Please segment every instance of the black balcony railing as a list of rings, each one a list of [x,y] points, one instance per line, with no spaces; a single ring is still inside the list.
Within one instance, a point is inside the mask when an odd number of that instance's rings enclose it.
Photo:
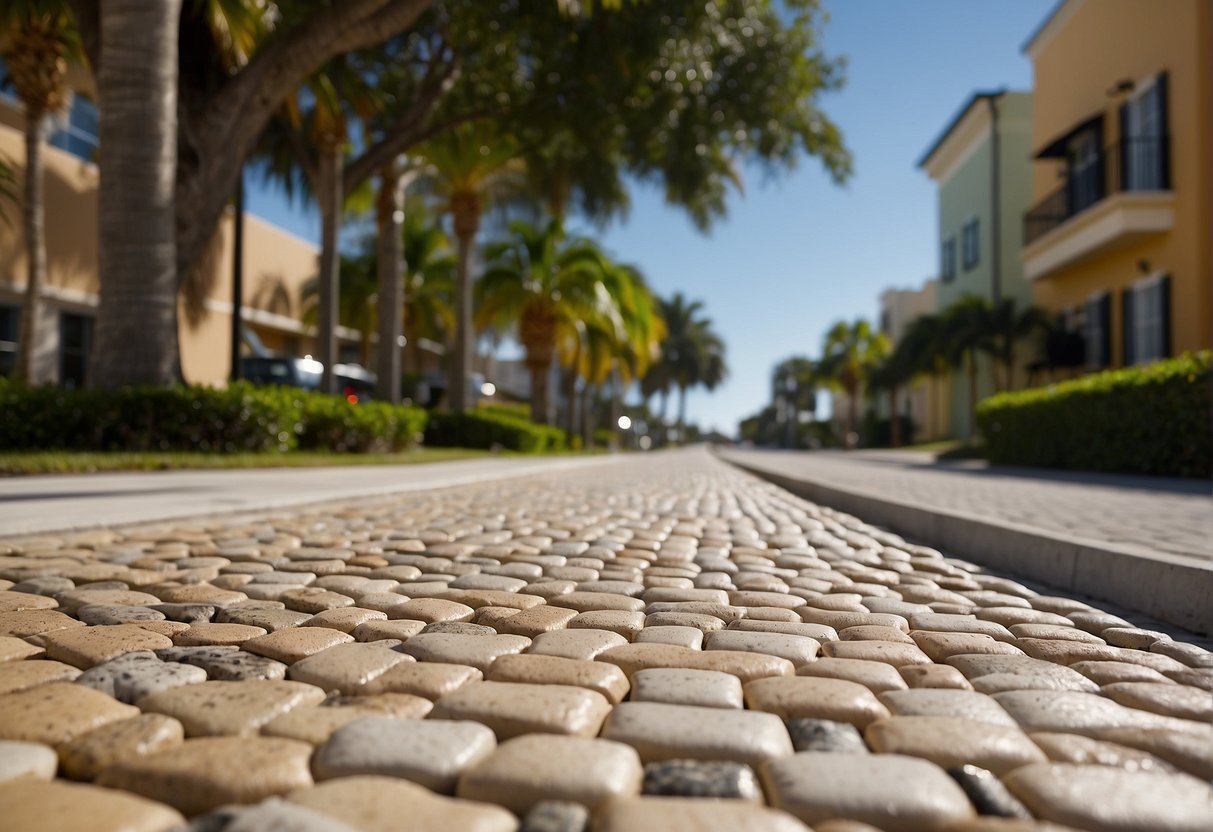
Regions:
[[[1170,190],[1169,137],[1128,138],[1104,148],[1083,163],[1072,164],[1064,178],[1062,186],[1039,202],[1024,215],[1023,243],[1027,245],[1104,199],[1107,195],[1122,192]]]

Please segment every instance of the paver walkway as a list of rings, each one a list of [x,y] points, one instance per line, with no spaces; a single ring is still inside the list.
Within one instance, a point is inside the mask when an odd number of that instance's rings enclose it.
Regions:
[[[959,512],[1028,528],[1061,533],[1078,538],[1213,562],[1213,487],[1209,482],[1013,468],[992,468],[977,462],[935,463],[930,455],[911,452],[793,452],[728,450],[723,457],[795,477],[809,479],[838,488],[933,509]]]
[[[735,829],[780,832],[1100,829],[1207,832],[1213,792],[1213,653],[1063,596],[1047,595],[802,499],[727,466],[699,449],[545,472],[537,476],[199,520],[0,539],[0,825],[9,830],[203,830],[582,832]]]

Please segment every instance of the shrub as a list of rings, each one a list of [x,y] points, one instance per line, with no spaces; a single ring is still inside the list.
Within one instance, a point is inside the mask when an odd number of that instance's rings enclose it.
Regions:
[[[117,390],[72,390],[50,387],[29,388],[0,379],[0,449],[18,450],[281,452],[298,448],[367,451],[396,449],[407,445],[424,427],[425,411],[379,403],[355,406],[341,398],[284,387],[260,387],[238,382],[224,389],[191,386],[122,388]]]
[[[301,428],[297,443],[301,449],[327,449],[340,452],[381,453],[402,449],[413,443],[424,429],[428,414],[420,408],[395,406],[384,402],[367,402],[354,406],[340,397],[315,394],[308,394],[303,397]]]
[[[559,428],[535,424],[509,415],[487,412],[488,408],[478,409],[461,414],[440,412],[430,414],[425,440],[427,445],[438,447],[456,447],[489,449],[496,447],[528,453],[538,453],[563,450],[565,446],[565,433]]]
[[[1057,385],[996,395],[978,404],[977,420],[992,463],[1129,473],[1208,478],[1213,472],[1213,440],[1210,435],[1210,403],[1213,380],[1213,352],[1205,351],[1140,367],[1101,372]]]

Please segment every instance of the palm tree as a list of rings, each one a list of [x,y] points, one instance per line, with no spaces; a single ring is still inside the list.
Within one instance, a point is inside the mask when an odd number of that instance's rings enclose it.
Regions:
[[[164,385],[178,376],[177,321],[178,291],[174,217],[174,188],[177,159],[178,29],[182,0],[108,0],[99,7],[101,61],[96,73],[99,104],[99,142],[104,151],[99,187],[100,297],[89,382],[102,388],[141,383]]]
[[[975,425],[975,414],[978,395],[978,356],[982,353],[993,353],[998,349],[994,334],[993,310],[987,299],[971,294],[961,297],[944,311],[942,319],[944,334],[944,353],[950,365],[955,368],[964,368],[967,377],[970,432]]]
[[[866,320],[859,319],[849,324],[843,321],[837,322],[827,331],[823,346],[823,355],[818,368],[820,377],[828,383],[844,391],[848,399],[845,424],[846,430],[845,444],[848,449],[853,448],[857,440],[858,407],[860,394],[874,368],[878,366],[889,350],[888,341],[885,335],[874,330]]]
[[[1014,389],[1015,348],[1017,343],[1035,334],[1047,331],[1050,321],[1048,314],[1038,307],[1032,306],[1020,309],[1013,298],[1005,298],[991,310],[991,334],[993,341],[991,355],[1003,369],[1003,377],[999,382],[1001,391]]]
[[[44,177],[42,151],[48,116],[63,109],[68,101],[67,75],[69,63],[82,61],[82,49],[72,16],[65,0],[7,0],[0,12],[0,55],[6,63],[11,82],[24,109],[26,160],[24,182],[23,225],[27,259],[27,279],[20,328],[16,377],[36,383],[32,346],[37,342],[36,328],[41,318],[41,297],[47,269],[45,229]]]
[[[660,316],[665,322],[667,334],[661,345],[660,364],[664,365],[658,374],[679,390],[678,424],[680,433],[685,430],[687,394],[692,387],[702,385],[711,390],[720,384],[727,375],[724,341],[715,333],[711,320],[702,316],[703,304],[699,301],[688,301],[680,291],[667,300],[659,301]],[[664,423],[665,401],[663,396],[662,419]]]
[[[602,259],[596,247],[585,240],[566,240],[561,222],[553,219],[541,228],[517,220],[509,225],[510,239],[488,246],[486,253],[490,266],[476,284],[477,327],[517,327],[531,379],[531,419],[538,424],[548,422],[548,377],[559,343],[575,337],[586,321],[600,321],[623,334],[622,317],[603,281]]]
[[[447,234],[426,212],[422,201],[414,199],[405,204],[405,216],[401,230],[404,261],[404,306],[403,329],[406,338],[409,368],[415,372],[421,369],[420,341],[424,338],[446,344],[455,328],[454,295],[455,260]]]
[[[466,122],[445,132],[422,146],[417,153],[431,166],[430,184],[439,197],[442,210],[451,214],[456,244],[456,303],[455,352],[449,384],[451,410],[459,413],[467,408],[474,345],[472,267],[473,246],[485,208],[495,201],[517,191],[521,186],[522,167],[514,140],[498,133],[488,122]]]

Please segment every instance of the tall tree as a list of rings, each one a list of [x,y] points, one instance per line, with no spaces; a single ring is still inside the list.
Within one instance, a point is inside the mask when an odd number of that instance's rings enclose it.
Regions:
[[[100,146],[105,149],[100,172],[99,200],[100,234],[100,298],[89,384],[107,387],[141,383],[168,384],[177,374],[177,269],[174,220],[174,177],[177,155],[177,27],[182,1],[109,0],[99,9],[101,62],[97,74]],[[232,191],[230,187],[223,191],[224,202]]]
[[[665,321],[666,335],[661,343],[660,372],[679,391],[678,424],[680,433],[685,432],[687,395],[691,388],[702,385],[711,390],[720,384],[727,375],[724,342],[714,330],[711,320],[702,315],[703,305],[701,301],[688,301],[680,291],[670,298],[659,300],[660,318]]]
[[[8,0],[0,10],[0,56],[4,59],[12,85],[23,107],[26,156],[23,193],[23,226],[27,263],[25,297],[22,310],[15,376],[31,383],[42,381],[36,376],[34,353],[38,338],[37,329],[41,316],[43,286],[46,280],[47,262],[46,256],[43,151],[48,116],[62,109],[68,102],[67,75],[70,63],[82,61],[79,39],[72,16],[65,0]]]
[[[1000,391],[1015,389],[1016,345],[1036,334],[1042,335],[1047,331],[1050,321],[1048,314],[1038,307],[1030,306],[1021,309],[1013,298],[1005,298],[990,310],[990,321],[992,341],[990,352],[996,363],[1002,367],[1003,375],[998,381]]]
[[[561,222],[553,220],[540,228],[517,220],[509,225],[509,238],[486,248],[488,267],[476,285],[477,324],[482,327],[516,328],[531,379],[531,421],[545,424],[549,421],[548,380],[559,342],[575,336],[584,322],[607,322],[613,331],[623,332],[623,323],[617,306],[604,285],[602,263],[598,250],[586,240],[566,240]]]
[[[965,371],[967,384],[968,413],[970,432],[976,428],[975,414],[978,395],[979,356],[982,352],[989,354],[997,350],[994,334],[993,310],[988,300],[983,297],[970,294],[962,297],[945,309],[942,317],[945,354],[951,366]]]
[[[420,148],[420,154],[432,169],[431,184],[440,201],[441,210],[451,215],[456,245],[456,322],[454,336],[454,350],[448,387],[449,401],[452,411],[461,412],[468,407],[475,334],[473,326],[473,257],[475,240],[485,208],[495,201],[504,199],[521,188],[523,166],[513,139],[500,133],[488,123],[483,121],[465,123],[436,137]]]
[[[853,449],[857,441],[857,434],[859,398],[871,372],[876,368],[889,350],[887,338],[872,328],[869,322],[861,319],[850,323],[838,321],[827,331],[822,348],[822,357],[818,367],[819,376],[829,384],[844,391],[847,397],[847,405],[845,425],[845,446]]]

